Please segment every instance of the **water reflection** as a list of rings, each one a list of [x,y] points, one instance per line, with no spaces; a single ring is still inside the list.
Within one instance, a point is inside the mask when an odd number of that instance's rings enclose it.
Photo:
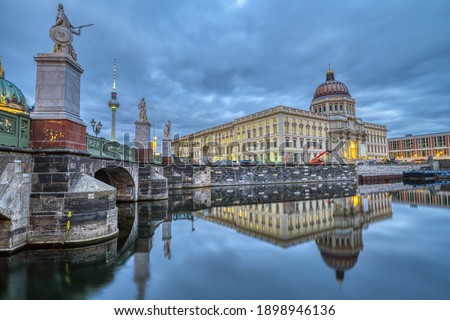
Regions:
[[[168,260],[172,259],[172,240],[173,224],[182,221],[189,223],[191,234],[199,227],[197,221],[205,221],[226,227],[257,241],[262,241],[286,249],[304,243],[314,242],[324,263],[335,271],[336,280],[342,284],[345,272],[355,267],[363,246],[363,231],[376,222],[392,219],[392,202],[405,202],[449,207],[450,191],[445,187],[439,186],[432,188],[414,188],[392,192],[387,191],[366,193],[359,192],[355,184],[336,184],[272,186],[238,187],[189,190],[181,190],[172,194],[170,200],[118,204],[120,233],[117,238],[107,243],[81,248],[60,250],[27,250],[11,256],[0,257],[0,299],[90,299],[113,282],[117,282],[118,272],[131,264],[135,291],[127,295],[127,299],[146,299],[151,278],[151,259],[154,242],[162,241],[162,252],[157,252]],[[161,239],[155,239],[155,232],[158,228]],[[209,225],[201,224],[202,229]]]
[[[410,189],[398,191],[393,194],[394,202],[403,203],[407,203],[413,205],[424,205],[438,207],[450,207],[450,184],[436,184],[428,187],[420,186],[414,187],[413,185]]]
[[[336,277],[339,282],[343,280],[345,270],[352,268],[356,263],[360,251],[363,247],[362,232],[370,223],[392,218],[391,193],[380,193],[363,196],[357,195],[338,198],[328,198],[294,201],[212,207],[207,209],[194,211],[194,216],[235,229],[241,233],[285,248],[309,241],[315,241],[320,250],[321,256],[327,265],[336,270]]]

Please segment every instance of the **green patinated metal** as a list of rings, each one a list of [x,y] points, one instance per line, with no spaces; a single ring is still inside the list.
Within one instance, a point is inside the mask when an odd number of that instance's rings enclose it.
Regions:
[[[99,157],[112,158],[118,160],[131,161],[135,161],[135,149],[128,146],[121,144],[117,142],[107,140],[104,138],[100,138],[89,135],[86,136],[87,151],[93,155]]]
[[[27,115],[21,114],[16,114],[7,112],[0,110],[0,145],[10,146],[17,147],[22,147],[26,148],[29,147],[30,141],[30,119]]]

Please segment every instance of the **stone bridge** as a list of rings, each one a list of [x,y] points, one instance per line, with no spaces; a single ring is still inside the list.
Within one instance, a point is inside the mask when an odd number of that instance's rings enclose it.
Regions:
[[[85,244],[106,240],[117,235],[117,209],[116,202],[127,201],[168,199],[167,179],[158,173],[163,169],[148,164],[140,165],[136,162],[122,157],[113,158],[102,155],[93,155],[87,152],[47,149],[36,150],[10,147],[0,147],[0,251],[13,251],[27,244],[43,246],[67,246]]]

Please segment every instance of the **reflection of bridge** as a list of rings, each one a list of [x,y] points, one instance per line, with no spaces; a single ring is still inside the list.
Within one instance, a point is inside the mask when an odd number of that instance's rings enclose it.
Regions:
[[[62,250],[38,250],[24,251],[12,256],[0,257],[0,270],[4,271],[0,277],[1,282],[0,291],[0,299],[88,299],[93,288],[99,288],[113,282],[115,269],[133,257],[135,269],[134,274],[137,290],[137,298],[143,298],[146,284],[150,276],[149,272],[150,254],[154,233],[160,224],[165,221],[167,213],[167,203],[139,203],[130,202],[119,204],[119,226],[121,230],[119,237],[103,243],[86,247]],[[52,285],[48,286],[48,279],[52,279]]]
[[[6,270],[22,270],[18,272],[7,272],[0,276],[4,285],[0,290],[0,298],[29,299],[35,298],[46,299],[87,298],[92,287],[99,288],[113,281],[115,269],[132,258],[134,267],[133,278],[136,285],[136,298],[145,298],[145,290],[150,277],[150,254],[153,246],[155,230],[161,225],[164,254],[169,260],[171,253],[170,243],[172,236],[171,224],[177,221],[193,221],[198,218],[228,226],[247,235],[285,247],[308,241],[315,240],[323,258],[327,265],[336,270],[337,280],[342,281],[345,272],[356,264],[362,245],[362,230],[375,221],[391,218],[391,197],[387,192],[362,196],[355,195],[343,196],[349,189],[349,185],[334,186],[330,189],[328,198],[317,197],[305,199],[306,195],[297,195],[299,198],[283,202],[254,203],[254,199],[244,196],[261,192],[260,187],[202,189],[186,191],[185,195],[161,201],[120,203],[118,207],[120,232],[118,237],[105,243],[83,248],[60,251],[24,251],[11,257],[0,258],[0,268]],[[39,296],[32,296],[37,291],[30,289],[41,287],[40,278],[32,274],[46,275],[50,273],[59,274],[63,273],[65,277],[55,277],[56,282],[51,289],[44,292],[39,289]],[[237,197],[225,197],[232,190]],[[76,289],[69,287],[70,283],[77,283]],[[21,284],[20,289],[16,287],[17,282]],[[285,197],[295,197],[294,193]],[[284,186],[278,186],[281,191]],[[260,199],[265,199],[262,193]]]

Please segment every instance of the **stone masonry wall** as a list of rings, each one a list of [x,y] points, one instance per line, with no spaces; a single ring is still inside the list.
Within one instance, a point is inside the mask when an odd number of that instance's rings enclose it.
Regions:
[[[350,181],[356,181],[357,176],[353,165],[325,165],[279,166],[273,165],[271,166],[263,165],[257,166],[195,166],[179,167],[173,166],[172,170],[178,173],[182,178],[182,188],[210,187],[232,185],[282,184],[284,183],[315,182]]]
[[[356,181],[356,176],[354,166],[348,165],[339,166],[331,165],[306,165],[302,166],[248,166],[226,167],[211,167],[211,186],[234,185],[272,184],[281,183],[312,182],[347,181]]]
[[[27,244],[27,234],[29,215],[30,200],[31,180],[32,158],[29,152],[16,152],[12,149],[2,149],[0,153],[0,251],[13,251]]]
[[[405,171],[418,170],[423,167],[427,167],[427,165],[411,164],[407,165],[399,164],[395,164],[391,165],[364,165],[356,166],[356,170],[358,175],[364,176],[368,176],[401,175]]]
[[[83,154],[69,153],[47,152],[34,155],[31,193],[30,198],[30,216],[28,234],[28,243],[36,245],[77,245],[103,241],[118,234],[117,219],[116,196],[115,188],[100,181],[89,175],[92,170],[92,160]]]

